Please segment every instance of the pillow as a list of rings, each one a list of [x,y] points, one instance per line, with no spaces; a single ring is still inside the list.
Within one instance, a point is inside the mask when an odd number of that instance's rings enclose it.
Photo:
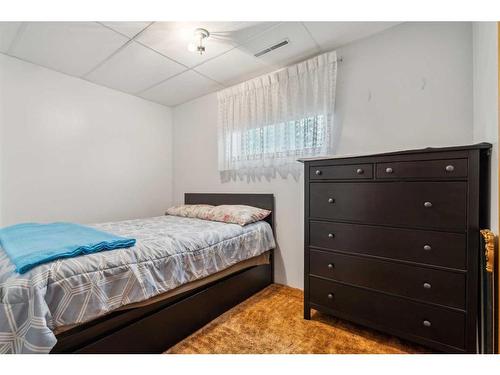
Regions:
[[[271,212],[271,211],[245,205],[220,205],[214,207],[208,211],[208,216],[204,217],[205,219],[210,220],[238,224],[242,226],[258,221],[260,221],[267,217]]]
[[[258,221],[263,220],[272,212],[267,210],[245,205],[223,205],[215,206],[203,204],[197,204],[195,205],[184,205],[171,207],[166,212],[167,215],[196,218],[207,220],[238,224],[242,226]]]
[[[185,205],[175,206],[167,209],[166,214],[168,215],[185,217],[196,218],[203,218],[208,215],[208,211],[209,211],[215,206],[203,204],[195,204],[193,205]]]

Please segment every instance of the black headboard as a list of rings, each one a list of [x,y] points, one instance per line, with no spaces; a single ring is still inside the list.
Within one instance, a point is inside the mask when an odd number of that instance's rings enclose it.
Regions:
[[[273,219],[274,215],[274,194],[256,194],[210,193],[185,193],[184,198],[185,204],[200,204],[221,205],[225,204],[232,205],[246,205],[260,208],[268,210],[272,212],[265,220],[270,224],[274,232],[274,223]]]

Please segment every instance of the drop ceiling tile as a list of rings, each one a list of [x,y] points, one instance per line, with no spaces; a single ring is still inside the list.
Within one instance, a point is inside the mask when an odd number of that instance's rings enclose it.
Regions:
[[[264,32],[258,36],[252,39],[239,48],[244,51],[253,55],[288,38],[289,44],[268,53],[259,57],[262,62],[272,65],[276,68],[291,64],[297,62],[310,56],[318,53],[319,49],[315,42],[311,37],[309,33],[300,22],[284,22]]]
[[[165,79],[181,72],[187,68],[177,63],[138,43],[131,42],[95,70],[85,77],[93,82],[122,91],[130,93],[138,93]]]
[[[273,68],[264,63],[259,59],[248,53],[237,48],[232,50],[197,67],[194,69],[213,79],[226,85],[231,85],[254,77],[272,69]]]
[[[211,80],[191,70],[174,77],[140,94],[140,96],[148,100],[154,101],[169,106],[174,106],[217,90],[222,89],[222,86]]]
[[[127,38],[105,27],[94,22],[31,22],[26,24],[15,44],[11,49],[10,54],[28,61],[71,75],[80,76],[89,71],[109,56],[127,41]]]
[[[314,39],[320,46],[325,51],[333,49],[362,38],[372,35],[399,24],[398,22],[304,22],[305,27],[308,29]]]
[[[214,37],[221,39],[228,39],[234,42],[234,44],[240,45],[247,41],[251,38],[259,35],[270,28],[279,24],[279,22],[228,22],[224,23],[218,22],[220,23],[211,23],[219,25],[219,26],[209,24],[205,27],[212,28],[219,31],[213,32]]]
[[[12,43],[16,37],[16,36],[21,25],[21,22],[0,22],[0,52],[7,52]]]
[[[251,37],[260,33],[273,25],[275,23],[265,22],[182,22],[156,22],[137,38],[138,41],[183,64],[187,66],[192,67],[204,62],[231,49]],[[206,48],[206,52],[202,55],[188,51],[187,46],[193,39],[193,33],[196,28],[205,28],[210,32],[210,36],[202,42]]]
[[[104,25],[130,38],[132,38],[148,26],[152,22],[100,22]]]

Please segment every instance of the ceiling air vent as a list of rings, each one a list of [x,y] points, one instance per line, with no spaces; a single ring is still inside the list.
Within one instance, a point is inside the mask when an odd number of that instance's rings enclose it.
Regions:
[[[289,45],[289,40],[287,39],[284,40],[278,43],[263,50],[262,50],[254,55],[255,57],[259,57],[272,51],[287,45],[288,43]]]

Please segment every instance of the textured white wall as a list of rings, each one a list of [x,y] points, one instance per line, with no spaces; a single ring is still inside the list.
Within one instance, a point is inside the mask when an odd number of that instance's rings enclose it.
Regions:
[[[473,25],[473,46],[474,102],[473,112],[474,118],[473,138],[475,142],[488,142],[493,144],[493,150],[491,158],[491,210],[490,223],[492,229],[497,235],[499,231],[498,214],[498,41],[497,26],[496,22],[475,22]]]
[[[0,54],[0,225],[8,225],[23,221],[39,221],[68,220],[85,223],[160,215],[170,205],[172,196],[172,128],[171,109],[166,107],[74,78]]]
[[[337,147],[338,153],[363,153],[432,146],[443,146],[472,143],[472,23],[408,23],[397,26],[377,35],[338,49],[339,55],[345,58],[339,68],[336,111]],[[277,239],[279,246],[276,269],[276,281],[296,287],[303,287],[303,177],[297,181],[290,177],[286,179],[256,180],[221,183],[217,169],[217,102],[215,93],[174,108],[174,203],[181,203],[185,192],[263,192],[274,193],[276,200]]]

